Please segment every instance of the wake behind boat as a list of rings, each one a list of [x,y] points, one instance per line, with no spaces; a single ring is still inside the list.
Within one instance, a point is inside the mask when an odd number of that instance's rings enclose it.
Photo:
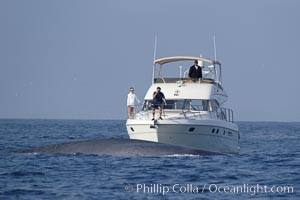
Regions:
[[[234,123],[233,112],[231,109],[223,107],[228,97],[222,85],[221,67],[221,63],[217,61],[200,57],[188,56],[175,56],[173,57],[167,57],[155,60],[153,66],[152,84],[145,95],[143,107],[135,113],[133,117],[127,120],[126,126],[130,139],[143,140],[169,144],[198,149],[200,150],[218,153],[239,153],[239,140],[240,138],[238,126]],[[159,87],[164,94],[166,101],[166,106],[162,105],[163,109],[161,117],[157,109],[153,117],[153,92]],[[188,69],[182,73],[182,69],[187,66],[187,62],[191,64],[191,60],[197,62],[202,69],[203,76],[199,78],[187,78]],[[174,71],[172,78],[168,77],[169,72],[179,67],[179,77],[174,75]]]

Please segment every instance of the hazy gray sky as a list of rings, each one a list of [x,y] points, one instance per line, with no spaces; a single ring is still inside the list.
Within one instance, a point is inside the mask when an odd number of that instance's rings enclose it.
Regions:
[[[254,0],[250,1],[234,0],[223,1],[209,0],[180,1],[176,0],[127,1],[103,0],[0,0],[0,118],[45,118],[126,119],[126,96],[130,86],[135,86],[138,97],[143,98],[151,82],[154,36],[158,35],[158,44],[157,57],[180,55],[201,55],[213,58],[213,48],[212,37],[216,34],[218,54],[218,60],[222,61],[224,86],[229,96],[227,107],[234,108],[236,120],[261,120],[300,121],[300,86],[299,82],[300,70],[298,60],[300,56],[300,28],[299,24],[300,14],[300,0]]]

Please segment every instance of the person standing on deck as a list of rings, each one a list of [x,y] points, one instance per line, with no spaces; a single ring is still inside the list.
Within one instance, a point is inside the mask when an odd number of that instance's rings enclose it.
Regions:
[[[129,119],[133,119],[134,111],[136,105],[141,103],[140,100],[139,100],[134,92],[134,88],[132,87],[131,86],[130,91],[127,97],[127,101],[128,113],[128,117]]]
[[[153,99],[152,106],[153,116],[152,120],[155,120],[155,109],[158,108],[159,108],[160,115],[159,119],[162,120],[162,116],[161,118],[162,112],[162,106],[164,101],[164,105],[168,105],[167,104],[164,94],[161,92],[161,88],[159,87],[157,87],[157,89],[153,94]]]

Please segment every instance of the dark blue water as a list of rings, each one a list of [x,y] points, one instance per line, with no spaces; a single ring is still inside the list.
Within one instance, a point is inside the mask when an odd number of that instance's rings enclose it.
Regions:
[[[299,191],[300,185],[300,123],[254,122],[239,122],[241,134],[241,150],[239,155],[203,156],[174,156],[152,157],[118,157],[99,155],[77,155],[0,153],[0,199],[151,199],[246,199],[250,198],[259,199],[300,199]],[[101,138],[128,138],[125,127],[125,121],[77,120],[0,120],[0,150],[12,150],[65,142]]]

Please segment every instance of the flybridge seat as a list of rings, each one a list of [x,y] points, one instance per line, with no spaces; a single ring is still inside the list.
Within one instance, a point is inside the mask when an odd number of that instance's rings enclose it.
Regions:
[[[183,83],[190,83],[195,82],[195,81],[189,78],[155,78],[154,81],[154,83],[175,83],[179,81],[183,81]],[[208,83],[213,84],[216,82],[212,79],[206,78],[205,79],[201,79],[200,82],[201,83]]]

